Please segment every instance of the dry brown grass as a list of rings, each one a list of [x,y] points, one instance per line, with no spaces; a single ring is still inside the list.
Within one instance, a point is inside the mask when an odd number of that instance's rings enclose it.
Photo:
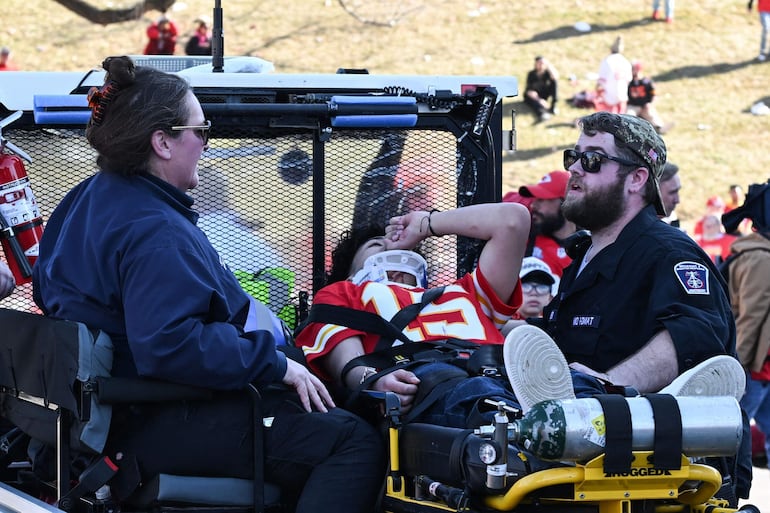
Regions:
[[[576,91],[594,86],[586,75],[595,72],[616,34],[625,36],[627,58],[643,60],[647,72],[657,80],[660,111],[677,126],[665,136],[671,160],[681,165],[684,190],[679,216],[688,222],[700,215],[707,195],[725,193],[730,183],[746,184],[767,180],[770,161],[768,139],[770,116],[752,116],[747,109],[758,100],[770,101],[770,63],[756,62],[760,28],[756,12],[747,14],[744,1],[707,0],[678,3],[674,25],[650,22],[650,0],[539,0],[535,2],[438,0],[359,0],[372,13],[417,7],[392,27],[365,25],[345,13],[336,0],[285,0],[281,1],[223,0],[226,55],[256,55],[274,62],[278,73],[333,73],[338,67],[365,68],[376,74],[454,74],[513,75],[523,81],[535,55],[542,54],[550,58],[563,76],[561,97],[566,100]],[[4,13],[0,44],[11,46],[16,63],[26,70],[84,70],[97,66],[106,55],[140,53],[145,43],[144,29],[159,13],[150,11],[142,19],[108,26],[93,25],[49,0],[3,0]],[[532,118],[516,98],[505,104],[517,110],[518,152],[504,160],[504,191],[537,179],[546,172],[560,167],[560,149],[574,143],[577,136],[571,120],[584,113],[562,104],[560,115],[546,123],[532,126]],[[212,13],[213,0],[189,0],[169,13],[182,31],[190,32],[195,16]],[[134,0],[90,0],[95,5],[124,7]],[[582,35],[571,28],[578,21],[587,21],[594,29]],[[572,74],[578,79],[572,84],[566,78]]]

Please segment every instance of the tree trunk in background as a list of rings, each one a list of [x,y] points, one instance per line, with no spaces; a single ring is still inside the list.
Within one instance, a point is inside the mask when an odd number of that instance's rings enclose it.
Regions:
[[[138,1],[133,7],[129,7],[118,9],[100,9],[90,5],[87,1],[81,0],[53,0],[57,3],[80,16],[95,24],[105,25],[138,19],[146,12],[152,10],[163,12],[167,10],[174,4],[176,0],[146,0]]]

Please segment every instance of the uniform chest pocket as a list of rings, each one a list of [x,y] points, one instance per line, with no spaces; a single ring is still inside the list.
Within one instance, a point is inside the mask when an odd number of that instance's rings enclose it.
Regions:
[[[597,315],[573,315],[569,317],[569,327],[566,348],[568,353],[576,355],[595,355],[599,344],[601,320],[601,316]]]

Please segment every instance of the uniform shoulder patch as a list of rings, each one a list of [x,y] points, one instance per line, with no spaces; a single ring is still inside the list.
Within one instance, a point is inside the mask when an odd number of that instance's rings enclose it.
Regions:
[[[690,261],[683,261],[674,265],[674,271],[677,279],[687,294],[696,295],[709,295],[709,268],[701,263]]]

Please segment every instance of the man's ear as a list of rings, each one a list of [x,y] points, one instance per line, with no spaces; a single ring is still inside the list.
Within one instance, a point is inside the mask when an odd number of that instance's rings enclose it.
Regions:
[[[153,151],[159,159],[167,160],[171,158],[170,135],[162,130],[156,130],[151,136],[151,144]]]
[[[649,178],[650,171],[644,167],[638,167],[630,174],[631,178],[630,187],[630,192],[636,192],[643,191]]]

